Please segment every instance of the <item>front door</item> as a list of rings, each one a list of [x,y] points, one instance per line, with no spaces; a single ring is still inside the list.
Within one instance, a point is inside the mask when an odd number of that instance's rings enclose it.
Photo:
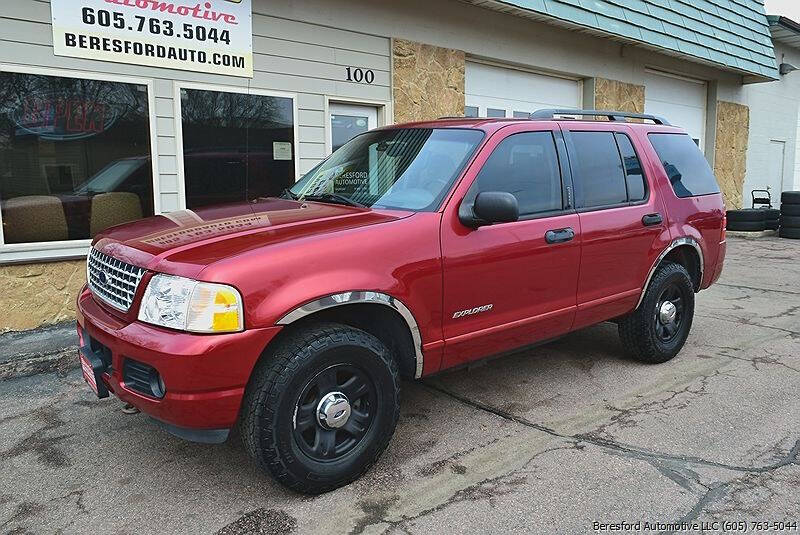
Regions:
[[[377,127],[378,117],[377,108],[373,106],[351,104],[331,103],[329,107],[329,131],[331,152],[335,151],[354,137],[360,134]]]
[[[484,150],[488,157],[479,157],[458,189],[443,216],[442,231],[445,367],[453,366],[484,356],[496,354],[566,333],[574,320],[580,252],[580,232],[578,216],[568,205],[562,182],[562,171],[566,171],[564,151],[557,149],[556,140],[561,137],[554,123],[532,123],[506,127],[497,133]],[[463,226],[458,218],[458,205],[472,203],[479,192],[500,191],[512,193],[519,201],[520,221],[484,226],[474,229]],[[572,234],[573,238],[550,244],[546,238],[549,230],[568,229],[561,236]]]

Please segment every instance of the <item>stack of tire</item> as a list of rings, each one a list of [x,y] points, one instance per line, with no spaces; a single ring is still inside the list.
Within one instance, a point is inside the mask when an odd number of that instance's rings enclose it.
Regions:
[[[779,236],[783,238],[796,239],[800,239],[800,191],[787,191],[782,193],[781,202],[781,214]]]
[[[727,210],[727,225],[726,229],[730,231],[755,232],[759,232],[767,230],[778,230],[779,226],[781,213],[779,209],[765,208],[749,208],[751,209],[731,210]]]

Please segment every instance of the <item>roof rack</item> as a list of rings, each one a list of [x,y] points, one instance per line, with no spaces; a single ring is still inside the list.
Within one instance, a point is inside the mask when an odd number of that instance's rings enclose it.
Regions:
[[[565,109],[543,109],[530,114],[530,119],[539,120],[546,120],[555,118],[556,116],[569,115],[578,115],[585,116],[606,117],[609,121],[616,122],[629,122],[628,119],[638,119],[651,121],[657,125],[671,126],[669,122],[665,119],[656,115],[634,113],[619,111],[595,110]]]

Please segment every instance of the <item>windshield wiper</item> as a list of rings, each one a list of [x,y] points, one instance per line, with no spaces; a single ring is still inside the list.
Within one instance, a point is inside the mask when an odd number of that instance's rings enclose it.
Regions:
[[[287,197],[293,200],[297,200],[298,196],[292,192],[291,193],[291,189],[285,188],[280,195],[280,198],[285,198]]]
[[[321,194],[307,195],[303,196],[300,200],[306,200],[326,202],[341,204],[354,207],[363,208],[368,208],[367,206],[351,199],[343,195],[334,193],[319,193]]]

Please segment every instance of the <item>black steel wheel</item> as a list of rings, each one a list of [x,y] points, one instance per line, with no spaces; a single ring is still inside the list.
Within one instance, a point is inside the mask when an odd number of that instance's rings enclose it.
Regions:
[[[348,364],[337,364],[321,371],[308,382],[299,396],[295,410],[293,434],[296,443],[303,453],[317,462],[326,462],[338,459],[350,452],[366,435],[375,418],[377,403],[376,388],[371,378],[361,369]]]
[[[353,327],[332,323],[303,326],[290,332],[264,355],[255,368],[245,392],[240,420],[241,433],[245,448],[258,465],[281,483],[296,491],[311,494],[326,492],[347,484],[358,478],[372,466],[387,446],[398,421],[400,380],[398,366],[389,349],[373,335]]]
[[[646,289],[642,301],[637,309],[618,322],[618,329],[621,341],[626,351],[639,361],[650,363],[663,363],[675,357],[683,347],[691,328],[694,310],[694,286],[687,270],[681,264],[666,262],[658,267]]]
[[[662,343],[670,343],[679,333],[684,314],[683,306],[683,289],[678,283],[671,283],[666,286],[657,300],[654,312],[655,316],[653,323],[656,335]]]

